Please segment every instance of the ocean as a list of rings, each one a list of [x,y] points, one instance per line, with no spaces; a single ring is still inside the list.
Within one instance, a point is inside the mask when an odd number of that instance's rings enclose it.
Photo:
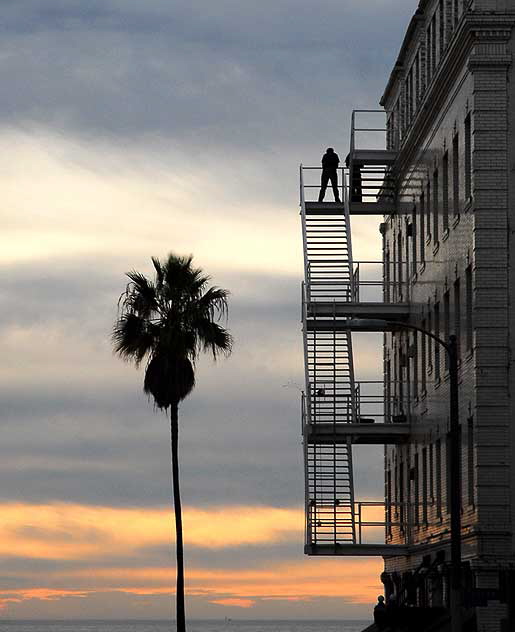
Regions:
[[[244,620],[210,621],[188,621],[187,628],[188,632],[361,632],[372,622],[362,621],[330,621],[282,620],[258,621]],[[131,620],[105,621],[96,620],[92,621],[0,621],[0,632],[168,632],[175,630],[175,626],[166,621],[135,621]]]

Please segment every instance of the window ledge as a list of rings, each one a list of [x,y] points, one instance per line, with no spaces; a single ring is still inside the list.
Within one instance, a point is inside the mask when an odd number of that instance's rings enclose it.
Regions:
[[[454,229],[459,223],[460,221],[460,214],[456,214],[454,217],[452,225]]]
[[[468,213],[471,209],[473,204],[473,197],[471,196],[469,196],[466,201],[465,203],[464,210],[463,208],[464,213]]]
[[[431,241],[432,238],[430,232],[428,235],[427,233],[426,240],[426,245],[429,245]]]
[[[449,227],[445,228],[442,237],[442,241],[444,242],[448,239],[449,235]]]
[[[419,274],[422,274],[424,272],[426,265],[425,261],[422,261],[419,268]]]
[[[441,242],[437,241],[434,246],[433,249],[433,255],[436,255],[438,252],[440,247],[440,243]]]

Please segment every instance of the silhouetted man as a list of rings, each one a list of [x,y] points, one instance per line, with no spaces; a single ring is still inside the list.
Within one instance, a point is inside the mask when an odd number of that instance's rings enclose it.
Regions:
[[[386,627],[387,623],[387,614],[385,600],[384,596],[380,595],[378,598],[378,602],[374,608],[374,622],[379,629]]]
[[[321,202],[324,200],[325,194],[329,181],[331,182],[335,202],[340,203],[340,200],[338,186],[338,176],[337,171],[340,160],[338,156],[331,147],[326,150],[326,152],[322,158],[322,166],[321,187],[318,201]]]

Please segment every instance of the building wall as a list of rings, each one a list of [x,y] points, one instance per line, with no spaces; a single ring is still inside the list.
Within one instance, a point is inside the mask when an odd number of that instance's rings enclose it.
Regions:
[[[509,567],[515,560],[514,530],[515,518],[515,427],[513,359],[515,276],[509,252],[515,253],[515,73],[513,67],[515,0],[476,0],[470,4],[457,0],[435,0],[419,4],[382,103],[389,114],[388,148],[400,151],[396,166],[402,212],[385,220],[384,241],[385,281],[391,285],[394,301],[408,298],[412,306],[412,322],[445,338],[456,333],[460,342],[460,419],[462,431],[462,495],[463,559],[469,562],[470,580],[477,587],[498,588],[499,569]],[[385,334],[386,391],[397,397],[397,413],[410,411],[414,432],[410,445],[385,449],[387,519],[408,524],[387,528],[387,542],[418,544],[417,553],[407,558],[385,558],[386,577],[398,578],[419,566],[425,555],[432,565],[431,578],[426,579],[423,598],[435,605],[446,601],[446,566],[449,532],[447,446],[449,394],[449,378],[444,350],[417,333]],[[499,616],[486,618],[485,608],[478,608],[478,629],[497,630],[507,608],[499,604]]]

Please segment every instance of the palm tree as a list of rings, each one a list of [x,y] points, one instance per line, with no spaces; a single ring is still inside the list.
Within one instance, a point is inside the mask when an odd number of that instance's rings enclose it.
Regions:
[[[185,632],[184,581],[182,515],[179,480],[178,441],[178,405],[192,390],[195,384],[195,365],[200,352],[210,351],[215,361],[220,354],[229,355],[232,347],[232,338],[229,332],[216,322],[227,316],[228,290],[208,286],[210,279],[200,269],[192,267],[192,256],[182,257],[170,254],[165,261],[152,257],[155,274],[153,281],[136,271],[126,273],[130,280],[119,300],[119,315],[114,326],[112,337],[115,353],[125,360],[133,362],[138,366],[145,360],[144,391],[153,400],[155,407],[170,413],[173,500],[175,513],[177,573],[176,596],[177,632]]]

